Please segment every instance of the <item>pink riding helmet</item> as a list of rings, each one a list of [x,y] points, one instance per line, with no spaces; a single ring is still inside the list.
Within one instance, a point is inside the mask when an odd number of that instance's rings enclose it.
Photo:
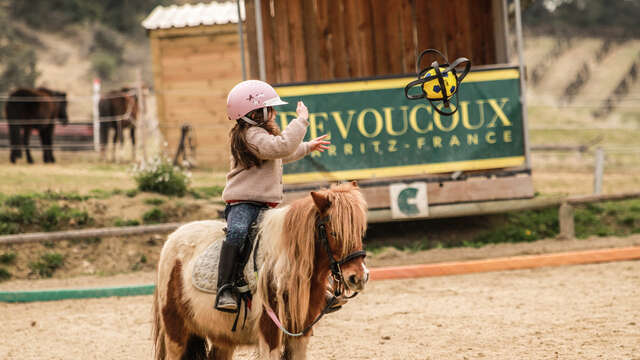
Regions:
[[[227,113],[230,120],[236,120],[241,118],[251,124],[256,126],[256,123],[244,115],[254,110],[264,108],[266,117],[266,108],[274,106],[287,104],[278,95],[273,87],[267,83],[259,80],[246,80],[238,84],[229,92],[227,100]]]

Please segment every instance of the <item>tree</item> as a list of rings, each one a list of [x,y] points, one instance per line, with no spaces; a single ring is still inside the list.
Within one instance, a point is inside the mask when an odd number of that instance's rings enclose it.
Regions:
[[[8,0],[0,0],[0,28],[5,29],[0,35],[0,93],[5,93],[16,87],[33,87],[39,74],[36,69],[37,58],[34,49],[21,39],[11,24],[8,15]]]

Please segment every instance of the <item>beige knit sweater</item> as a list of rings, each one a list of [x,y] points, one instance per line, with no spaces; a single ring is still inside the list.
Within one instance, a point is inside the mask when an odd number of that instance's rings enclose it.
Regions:
[[[254,126],[247,129],[246,141],[256,149],[255,155],[264,161],[262,165],[258,167],[254,166],[248,169],[236,166],[231,157],[231,171],[227,174],[225,187],[222,196],[223,201],[253,201],[269,203],[279,203],[283,201],[282,167],[283,163],[293,162],[303,157],[311,152],[311,146],[309,142],[302,142],[309,124],[307,120],[302,118],[295,118],[279,136],[272,135],[262,128]]]

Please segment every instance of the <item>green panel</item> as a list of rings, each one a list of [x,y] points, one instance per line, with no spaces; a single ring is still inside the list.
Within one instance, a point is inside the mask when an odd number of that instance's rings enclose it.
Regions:
[[[442,116],[433,110],[427,100],[406,100],[403,85],[413,79],[403,78],[284,87],[278,89],[289,104],[278,108],[278,121],[283,129],[294,117],[297,100],[303,100],[310,110],[310,125],[305,141],[329,132],[332,144],[330,150],[323,153],[315,153],[299,161],[285,166],[285,181],[291,183],[308,181],[319,176],[329,180],[350,179],[465,170],[485,169],[519,165],[524,164],[524,143],[518,72],[514,69],[500,69],[470,74],[460,87],[458,112],[452,116]]]
[[[0,292],[0,302],[23,302],[50,301],[70,299],[101,298],[107,297],[122,296],[152,295],[155,289],[155,285],[142,285],[138,286],[115,287],[107,288],[79,289],[67,289],[53,290],[33,291],[11,292]]]

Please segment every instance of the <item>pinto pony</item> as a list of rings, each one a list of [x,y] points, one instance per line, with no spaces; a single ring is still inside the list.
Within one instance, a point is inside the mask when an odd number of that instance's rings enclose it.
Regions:
[[[193,287],[191,275],[196,258],[212,243],[225,240],[224,223],[220,221],[205,221],[193,222],[182,226],[170,235],[162,250],[158,266],[158,275],[153,307],[154,311],[153,334],[156,359],[231,359],[236,346],[257,345],[262,359],[305,359],[312,324],[325,309],[327,289],[330,285],[331,257],[345,260],[340,267],[343,286],[354,292],[361,291],[369,277],[363,256],[352,256],[362,252],[362,241],[366,228],[366,203],[355,182],[333,186],[327,190],[320,190],[287,206],[266,211],[259,226],[256,249],[258,276],[245,326],[239,326],[235,332],[231,330],[236,315],[218,311],[213,308],[215,295],[202,292]],[[268,314],[268,310],[279,319],[285,329],[300,336],[285,335]],[[252,260],[249,264],[253,270]]]
[[[5,107],[5,113],[9,126],[10,150],[10,160],[12,164],[22,157],[22,149],[24,148],[28,163],[33,163],[29,145],[31,133],[34,128],[38,130],[43,152],[43,162],[48,163],[56,162],[53,153],[53,137],[56,120],[68,125],[67,104],[66,93],[41,87],[34,89],[27,88],[14,90],[10,95]]]

